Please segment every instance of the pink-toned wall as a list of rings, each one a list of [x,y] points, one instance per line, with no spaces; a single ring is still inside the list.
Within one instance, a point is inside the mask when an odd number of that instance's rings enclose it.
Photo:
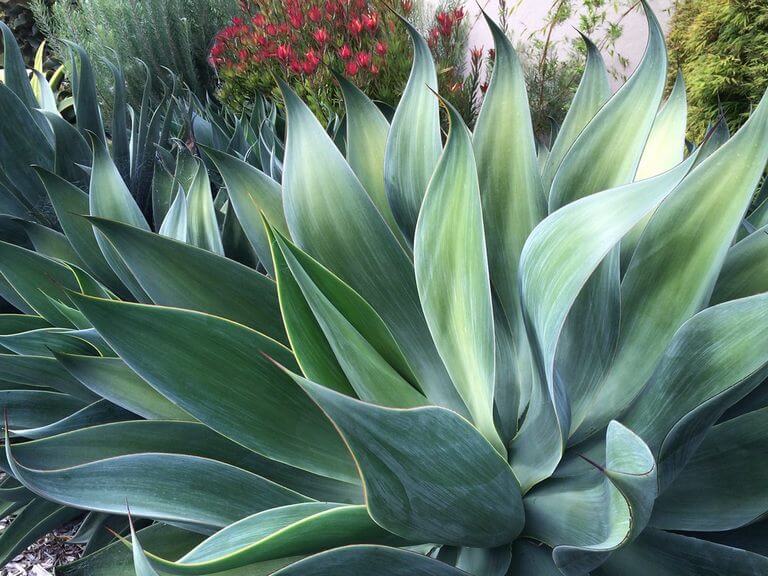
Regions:
[[[639,6],[622,20],[623,34],[617,43],[617,51],[630,60],[627,73],[634,69],[641,58],[644,50],[647,36],[647,27],[644,16]],[[520,4],[509,20],[509,27],[516,41],[526,37],[532,32],[542,26],[548,11],[552,7],[553,0],[520,0]],[[466,5],[469,13],[469,22],[473,24],[470,40],[470,47],[479,46],[492,47],[492,41],[487,27],[479,15],[479,7],[475,1],[468,1]],[[665,31],[668,29],[672,7],[675,0],[648,0]],[[496,20],[498,17],[498,0],[479,0],[480,6]],[[559,26],[559,39],[564,34],[570,37],[576,34],[569,25]],[[578,26],[578,17],[572,17],[570,24]],[[628,3],[624,1],[624,8],[619,10],[619,14],[624,14]],[[612,65],[611,58],[605,53],[606,64]],[[515,5],[518,0],[507,0],[507,5]],[[620,84],[620,80],[613,80],[614,90]],[[580,1],[574,0],[574,6],[578,5]]]

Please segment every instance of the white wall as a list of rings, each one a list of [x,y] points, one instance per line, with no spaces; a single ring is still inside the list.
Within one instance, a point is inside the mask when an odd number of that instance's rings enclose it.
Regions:
[[[630,63],[625,72],[630,73],[636,66],[643,54],[647,37],[647,27],[641,7],[637,7],[622,20],[623,33],[616,46],[618,52],[629,59]],[[509,20],[509,27],[515,39],[523,38],[543,25],[546,15],[554,0],[522,0],[520,5]],[[469,47],[478,46],[492,47],[493,43],[487,27],[479,15],[479,8],[475,0],[470,0],[466,4],[472,29]],[[675,0],[648,0],[665,32],[668,30],[672,6]],[[496,19],[498,15],[498,0],[479,0],[480,4],[487,13]],[[563,34],[572,38],[577,33],[568,25],[558,26],[561,39]],[[619,10],[619,15],[625,13],[627,4],[625,0],[623,8]],[[611,65],[611,58],[605,53],[606,64]],[[578,26],[578,20],[575,16],[570,24]],[[507,5],[514,5],[517,0],[508,0]],[[613,80],[615,90],[621,81]],[[575,0],[574,5],[579,3]]]

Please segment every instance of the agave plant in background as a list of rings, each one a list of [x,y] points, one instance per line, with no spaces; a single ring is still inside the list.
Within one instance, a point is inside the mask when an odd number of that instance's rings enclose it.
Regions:
[[[768,239],[764,210],[746,214],[768,158],[768,99],[733,138],[720,129],[685,157],[685,90],[681,78],[662,107],[667,55],[658,22],[648,10],[649,42],[643,61],[624,87],[611,97],[601,57],[592,44],[577,95],[551,149],[536,156],[523,74],[512,46],[490,20],[497,50],[493,76],[473,134],[447,101],[450,133],[441,140],[436,78],[426,42],[410,27],[416,51],[411,78],[390,125],[366,95],[342,80],[346,109],[345,130],[330,134],[285,84],[287,139],[282,143],[279,115],[263,106],[248,121],[215,114],[192,100],[173,99],[195,109],[170,121],[183,145],[158,155],[149,202],[163,216],[146,217],[120,168],[116,129],[109,145],[87,122],[89,107],[78,106],[78,128],[90,130],[87,193],[68,181],[58,162],[33,169],[58,218],[26,227],[32,244],[0,242],[2,297],[24,313],[0,315],[0,397],[6,412],[3,499],[18,531],[0,536],[3,559],[29,536],[86,513],[77,541],[87,543],[85,558],[56,570],[59,575],[203,574],[504,576],[765,574],[768,469],[761,457],[768,442]],[[29,156],[2,156],[20,175],[27,175]],[[15,129],[38,127],[39,116],[26,108]],[[0,102],[15,100],[22,78],[0,89]]]
[[[55,111],[66,116],[73,107],[73,98],[67,94],[67,89],[63,86],[64,76],[64,66],[59,66],[52,70],[45,70],[45,59],[46,43],[44,40],[36,50],[32,71],[31,84],[32,90],[40,108],[51,111]],[[0,69],[0,82],[4,77],[4,72]]]
[[[158,222],[157,228],[171,236],[178,234],[173,225],[187,205],[170,197],[193,180],[198,165],[178,139],[184,133],[247,159],[261,168],[260,158],[267,160],[264,170],[279,179],[281,144],[275,135],[279,120],[276,111],[261,102],[247,122],[218,112],[208,103],[205,107],[178,86],[170,87],[160,106],[151,107],[147,98],[137,112],[126,104],[122,71],[115,66],[114,109],[122,112],[106,130],[96,99],[93,72],[87,55],[73,45],[76,63],[71,104],[61,101],[57,107],[51,94],[61,77],[58,71],[46,84],[40,74],[26,70],[11,31],[1,24],[5,47],[0,102],[6,120],[0,127],[0,238],[13,251],[6,263],[19,256],[41,265],[38,278],[27,289],[10,286],[4,274],[0,280],[3,310],[27,313],[2,315],[1,336],[21,335],[37,342],[33,348],[2,345],[2,403],[26,438],[37,438],[94,423],[134,418],[136,414],[178,416],[179,410],[168,412],[128,412],[111,402],[87,402],[96,398],[63,373],[43,385],[51,374],[50,350],[68,349],[94,352],[89,345],[82,347],[93,335],[80,315],[54,294],[75,279],[104,294],[113,292],[131,300],[130,276],[93,232],[76,214],[101,213],[134,222]],[[5,530],[0,538],[0,565],[4,565],[27,545],[52,528],[83,515],[81,510],[62,507],[35,497],[11,477],[2,480],[2,516],[15,515],[14,528]],[[232,216],[226,218],[226,207],[216,212],[223,222],[223,246],[228,256],[251,263],[255,260]],[[90,551],[112,539],[103,527],[119,528],[120,522],[95,513],[76,537]],[[36,310],[41,306],[56,317],[54,329]],[[104,195],[88,194],[89,187],[104,184],[112,187]],[[111,196],[133,198],[128,205],[110,205]],[[77,111],[75,127],[67,121],[70,108]],[[73,268],[48,267],[49,262],[65,263]],[[52,293],[42,285],[57,286]]]

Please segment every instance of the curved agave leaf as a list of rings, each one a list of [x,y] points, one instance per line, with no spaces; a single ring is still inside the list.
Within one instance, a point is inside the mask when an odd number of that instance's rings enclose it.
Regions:
[[[495,343],[490,281],[486,252],[482,205],[470,134],[457,111],[450,104],[446,104],[450,119],[450,130],[447,142],[426,192],[416,227],[414,241],[414,264],[419,295],[431,334],[455,387],[468,409],[477,428],[502,455],[506,456],[506,449],[494,426],[493,403],[495,379]]]
[[[572,418],[571,432],[574,430],[574,423],[581,422],[585,414],[592,409],[592,402],[613,359],[618,330],[618,324],[602,322],[600,312],[595,313],[594,307],[601,308],[613,307],[606,317],[615,319],[620,315],[618,295],[614,290],[616,255],[614,251],[610,255],[612,269],[606,274],[600,274],[589,281],[578,297],[569,314],[557,345],[555,377],[563,378],[570,405]],[[690,170],[696,158],[695,154],[671,170],[649,180],[640,187],[656,187],[659,192],[671,192],[682,180]],[[622,238],[621,247],[623,252],[627,240],[639,227],[643,227],[653,212],[649,212]],[[603,353],[596,354],[590,353],[599,346]]]
[[[731,135],[725,115],[721,115],[717,120],[713,126],[711,126],[705,136],[700,148],[699,158],[697,164],[701,163],[730,139]]]
[[[34,94],[26,66],[19,47],[12,30],[7,26],[5,22],[0,22],[0,29],[3,39],[3,82],[21,101],[30,110],[38,107],[37,99]]]
[[[11,122],[0,123],[0,165],[3,173],[2,184],[28,212],[41,217],[40,210],[44,203],[45,193],[31,166],[36,165],[53,168],[53,148],[48,135],[37,122],[37,112],[31,112],[10,88],[5,84],[0,82],[0,115],[4,118],[15,120]],[[43,119],[42,123],[49,129],[47,122]],[[19,130],[18,126],[24,126],[24,130]]]
[[[624,184],[633,180],[662,97],[666,72],[666,53],[662,31],[654,14],[644,0],[643,5],[648,23],[649,33],[648,44],[641,63],[629,79],[595,115],[575,140],[565,156],[554,178],[549,199],[549,206],[552,211],[581,197]]]
[[[44,73],[44,63],[46,44],[46,40],[43,40],[35,52],[35,56],[32,71],[37,72]],[[35,74],[30,80],[30,86],[35,97],[39,102],[41,98],[41,87],[38,78]],[[47,85],[47,80],[43,74],[43,80]]]
[[[117,297],[101,284],[92,277],[86,272],[86,271],[68,263],[67,266],[75,278],[79,287],[79,291],[85,294],[108,299],[118,299]]]
[[[0,314],[0,334],[5,335],[12,334],[45,328],[50,328],[51,326],[43,317],[30,314]]]
[[[45,40],[43,40],[35,51],[35,60],[32,66],[33,75],[29,80],[30,87],[37,101],[41,102],[43,98],[41,92],[40,79],[35,72],[41,73],[43,82],[50,91],[51,86],[48,84],[48,80],[45,76],[43,68],[43,65],[45,57]]]
[[[597,576],[646,576],[650,574],[657,576],[700,576],[707,573],[715,575],[724,574],[731,576],[757,576],[768,570],[768,559],[762,556],[734,548],[720,545],[682,535],[647,529],[636,542],[617,553],[597,572]]]
[[[656,116],[634,179],[641,180],[661,174],[677,166],[682,162],[685,149],[685,134],[688,106],[685,96],[685,83],[681,72],[679,70],[672,91]],[[625,272],[650,217],[649,215],[633,229],[621,243],[621,266],[622,274]],[[702,151],[698,150],[696,155]]]
[[[174,177],[174,173],[176,165],[176,159],[170,151],[158,145],[156,150],[158,158],[154,165],[153,172],[151,195],[152,197],[152,214],[155,225],[164,221],[178,187]]]
[[[143,549],[136,535],[133,523],[129,518],[130,532],[132,544],[132,557],[136,576],[159,576],[147,558]]]
[[[656,364],[681,324],[706,305],[734,237],[768,158],[768,96],[765,96],[750,119],[737,134],[690,173],[660,206],[647,225],[622,282],[621,295],[621,327],[614,361],[602,384],[589,412],[574,434],[575,443],[599,430],[614,415],[624,410],[638,394],[651,375]],[[695,230],[707,229],[706,237],[701,237]]]
[[[551,549],[541,544],[523,539],[518,539],[512,545],[512,560],[509,573],[514,574],[534,574],[538,576],[562,576],[562,572],[557,568],[552,559]]]
[[[66,40],[62,41],[70,48],[72,59],[72,87],[77,125],[81,131],[92,133],[102,144],[106,143],[102,117],[98,102],[94,72],[87,52],[80,46]]]
[[[191,184],[187,190],[187,243],[223,257],[224,252],[215,212],[208,173],[202,161],[196,160],[197,168]]]
[[[46,257],[25,248],[4,242],[0,242],[0,271],[17,292],[31,308],[55,326],[71,328],[75,326],[50,301],[45,295],[50,296],[65,302],[69,301],[64,289],[77,289],[77,284],[71,272],[67,267],[55,260]]]
[[[0,208],[4,217],[3,219],[7,221],[9,217],[15,217],[25,219],[30,217],[33,211],[23,202],[9,184],[9,182],[2,182],[4,177],[0,176],[0,202]]]
[[[381,528],[371,520],[365,506],[344,506],[326,503],[307,503],[272,509],[247,518],[225,528],[200,544],[177,562],[170,562],[150,555],[151,562],[160,570],[173,574],[201,575],[271,562],[290,563],[290,559],[297,559],[306,555],[345,545],[358,544],[403,545],[408,543]]]
[[[290,375],[315,400],[339,430],[354,457],[365,487],[366,504],[373,520],[384,528],[413,542],[435,542],[476,547],[493,547],[512,541],[523,527],[523,512],[517,481],[506,462],[467,421],[450,411],[436,407],[402,410],[380,407],[353,399],[313,383],[295,374]]]
[[[763,292],[768,292],[768,268],[765,264],[768,260],[768,223],[763,227],[757,230],[730,248],[721,270],[710,301],[711,305],[749,296]]]
[[[37,314],[32,308],[18,293],[5,278],[0,272],[0,297],[17,311],[27,314]]]
[[[136,454],[114,457],[65,468],[42,470],[28,468],[16,462],[6,433],[5,451],[12,474],[29,489],[49,500],[71,506],[112,513],[123,513],[127,502],[132,504],[137,515],[195,525],[211,527],[222,527],[258,511],[278,506],[301,502],[309,499],[259,476],[230,465],[199,457],[175,454]]]
[[[111,129],[112,155],[119,172],[125,181],[130,180],[131,158],[131,152],[129,139],[127,104],[126,84],[124,74],[121,67],[106,60],[107,67],[111,70],[114,81],[114,96],[112,110],[112,124]]]
[[[37,428],[62,419],[83,408],[83,402],[71,396],[57,392],[42,390],[26,390],[2,389],[0,393],[0,406],[8,415],[10,429],[16,429]],[[2,364],[2,358],[0,358],[0,367],[5,368]],[[5,379],[5,370],[3,370]]]
[[[59,115],[57,99],[53,91],[44,74],[38,70],[32,70],[32,82],[36,82],[39,87],[39,94],[36,95],[38,102],[39,110],[42,112],[48,112],[54,114]]]
[[[340,382],[333,380],[328,383],[330,387],[342,392],[353,390],[358,397],[366,401],[393,407],[408,408],[427,404],[426,398],[411,384],[415,379],[400,349],[381,319],[371,307],[350,288],[309,256],[275,232],[275,269],[280,271],[279,282],[288,280],[284,274],[291,274],[291,286],[282,292],[284,298],[281,304],[284,310],[290,308],[309,309],[311,322],[321,330],[321,334],[302,334],[297,342],[301,344],[296,358],[301,366],[300,354],[306,353],[312,367],[316,365],[313,356],[331,351],[334,357],[322,359],[322,365],[336,363],[346,377]],[[293,316],[289,315],[285,321],[295,336],[306,329],[304,322],[291,325]],[[290,290],[293,286],[298,287],[304,302],[300,303],[287,299],[296,294]]]
[[[381,216],[362,185],[312,113],[287,86],[281,84],[288,114],[288,136],[285,161],[284,186],[284,201],[286,218],[294,242],[346,282],[380,314],[402,348],[426,395],[432,402],[466,413],[460,398],[451,383],[430,336],[419,302],[412,264]]]
[[[137,420],[93,426],[46,438],[42,440],[14,445],[14,458],[24,466],[39,469],[67,468],[114,457],[150,453],[180,454],[213,460],[243,469],[310,498],[356,504],[362,501],[360,487],[314,475],[269,459],[252,452],[214,432],[198,422],[154,421]]]
[[[42,328],[29,331],[6,335],[0,335],[0,345],[16,354],[33,356],[52,357],[54,351],[75,354],[91,355],[98,354],[98,350],[94,346],[78,336],[78,332],[66,329],[56,328]]]
[[[57,113],[43,112],[54,134],[55,145],[54,172],[68,181],[74,183],[80,188],[87,188],[88,184],[87,168],[91,167],[92,157],[91,149],[87,141],[77,128],[71,124]],[[85,206],[89,205],[86,198]]]
[[[227,570],[219,574],[229,576],[269,576],[277,570],[303,558],[300,556],[296,556],[261,562],[254,563],[244,567]],[[124,544],[132,547],[133,564],[134,564],[137,576],[155,576],[158,574],[154,569],[149,559],[135,536],[133,536],[133,545],[121,538]],[[131,572],[131,576],[135,573]]]
[[[222,177],[227,188],[227,193],[244,232],[261,262],[273,276],[271,253],[263,223],[261,214],[263,213],[270,224],[285,234],[289,234],[283,209],[282,192],[280,185],[267,175],[245,162],[223,152],[202,146],[202,149],[215,165]]]
[[[258,563],[240,570],[236,569],[223,572],[228,576],[296,576],[300,575],[305,576],[350,576],[363,573],[373,576],[404,576],[417,573],[421,576],[460,576],[466,573],[451,566],[410,551],[376,545],[353,545],[329,550],[305,559],[298,557],[291,557],[278,560]],[[276,571],[280,566],[287,566]],[[138,576],[147,576],[145,573]]]
[[[12,514],[26,505],[35,499],[35,494],[25,488],[11,476],[7,476],[0,485],[0,497],[4,501],[0,508],[0,514],[4,519],[8,515]]]
[[[683,325],[669,345],[643,392],[621,420],[643,438],[657,458],[660,470],[659,481],[662,489],[676,477],[703,438],[707,430],[729,406],[763,381],[758,372],[768,361],[768,334],[764,328],[768,315],[768,293],[726,303],[702,311]]]
[[[88,218],[94,227],[108,240],[146,294],[157,304],[201,311],[232,320],[258,330],[268,336],[283,342],[287,342],[280,313],[275,282],[247,267],[206,250],[186,244],[119,222],[97,218]]]
[[[0,354],[0,371],[4,380],[24,385],[43,386],[52,388],[82,402],[92,403],[100,398],[85,387],[63,370],[54,358],[43,356],[25,356],[6,354]],[[32,427],[42,425],[38,424]]]
[[[374,545],[358,545],[339,548],[321,553],[295,563],[274,573],[275,576],[355,576],[363,573],[370,576],[411,576],[415,574],[422,576],[464,576],[466,573],[444,563],[410,551]]]
[[[202,313],[170,308],[118,302],[73,295],[76,304],[123,359],[129,367],[172,402],[215,430],[249,448],[270,458],[325,476],[355,483],[357,475],[348,453],[337,433],[319,410],[290,379],[262,355],[266,355],[288,366],[295,366],[291,353],[280,344],[246,327],[224,319]]]
[[[542,179],[545,197],[548,198],[553,179],[562,161],[578,136],[611,96],[611,91],[606,67],[598,48],[589,38],[582,34],[581,36],[585,44],[587,54],[585,67],[578,88],[570,105],[568,111],[558,132],[542,173]]]
[[[222,242],[226,257],[236,261],[250,268],[257,268],[259,264],[259,259],[243,230],[238,220],[233,207],[227,198],[225,205],[222,208],[224,215],[222,226]],[[271,275],[271,266],[261,266]],[[222,190],[219,193],[223,195],[226,192]]]
[[[187,205],[186,197],[183,190],[179,189],[158,231],[159,234],[181,242],[186,243],[188,238],[188,228]]]
[[[341,89],[345,104],[346,146],[346,158],[349,165],[364,187],[378,210],[404,249],[409,250],[408,245],[401,233],[389,202],[385,185],[385,158],[390,125],[381,110],[355,85],[338,74],[336,79]]]
[[[129,529],[129,524],[124,516],[91,512],[85,518],[70,542],[74,543],[78,543],[84,546],[83,555],[88,556],[108,546],[114,539],[113,532],[122,533]]]
[[[274,265],[274,271],[283,320],[290,343],[302,372],[311,379],[340,392],[350,395],[356,395],[336,357],[302,292],[301,288],[294,278],[283,256],[282,248],[275,241],[276,231],[265,222],[270,239]],[[347,286],[346,296],[360,298],[355,302],[365,302]],[[337,284],[343,282],[339,279]]]
[[[463,547],[458,550],[456,562],[456,567],[470,574],[483,574],[487,576],[505,576],[508,572],[511,562],[511,548],[508,544],[497,547],[488,549],[484,548],[471,548]]]
[[[121,408],[105,400],[99,400],[55,422],[35,428],[19,429],[9,428],[10,435],[23,437],[29,439],[39,439],[95,425],[136,419],[136,415]]]
[[[764,408],[738,417],[715,426],[708,432],[701,445],[678,477],[658,500],[651,521],[652,526],[669,530],[714,531],[724,531],[738,528],[762,518],[768,511],[768,473],[763,456],[768,442],[768,409]]]
[[[686,89],[681,70],[678,73],[672,91],[656,116],[642,155],[635,177],[638,180],[658,175],[672,168],[682,162],[684,157],[687,110]]]
[[[57,175],[42,168],[36,168],[37,174],[43,184],[60,223],[73,248],[83,262],[88,271],[107,286],[119,293],[126,292],[124,287],[103,256],[90,224],[81,215],[89,214],[89,200],[88,195],[72,184]]]
[[[553,211],[580,198],[632,182],[661,99],[665,82],[666,54],[662,31],[650,8],[644,3],[649,32],[648,44],[642,61],[630,79],[599,111],[579,135],[564,158],[554,178],[549,198],[549,209]],[[553,383],[549,356],[555,350],[545,349],[544,370],[550,388],[560,389],[555,394],[565,394],[571,388],[591,390],[610,364],[617,344],[620,320],[620,255],[618,247],[604,255],[605,261],[596,268],[578,299],[569,304],[570,318],[557,328],[558,338],[567,343],[557,360],[559,382]],[[578,420],[565,422],[565,406],[556,406],[561,433],[568,434]],[[580,365],[591,369],[586,371],[572,368]]]
[[[747,218],[748,222],[756,228],[765,227],[768,223],[768,180],[764,180],[760,191],[757,196],[756,202],[758,202],[757,206]]]
[[[393,216],[407,242],[412,242],[420,209],[428,184],[441,152],[441,145],[438,102],[430,91],[436,92],[438,88],[437,74],[430,50],[424,38],[408,21],[400,18],[412,40],[414,48],[414,60],[409,78],[392,120],[386,147],[384,165],[384,179],[386,193]]]
[[[556,480],[541,485],[530,492],[525,499],[526,521],[525,534],[554,548],[552,558],[562,573],[568,576],[586,575],[606,561],[614,551],[628,544],[640,534],[648,522],[657,492],[656,464],[650,450],[638,436],[614,420],[608,427],[606,439],[605,467],[591,474]],[[569,519],[563,522],[564,514]]]
[[[59,576],[91,576],[95,574],[102,576],[135,576],[132,553],[122,542],[116,541],[99,550],[69,564],[57,567],[56,571]],[[138,531],[137,534],[147,551],[161,556],[178,557],[189,551],[203,539],[201,535],[165,524],[158,523]]]
[[[149,231],[149,226],[109,155],[106,145],[93,135],[90,140],[93,148],[93,166],[90,183],[89,202],[89,213],[94,216],[111,219],[135,226]],[[109,241],[96,229],[94,235],[104,257],[117,276],[136,298],[141,301],[150,302],[149,298],[128,269]]]
[[[90,324],[80,312],[74,308],[49,296],[46,295],[52,305],[74,325],[81,330],[87,330],[92,328]],[[112,352],[108,355],[114,355]]]
[[[20,224],[26,233],[36,252],[50,258],[56,259],[82,267],[84,267],[84,263],[73,249],[71,244],[65,235],[46,226],[29,221],[19,221]]]
[[[681,71],[679,71],[673,88],[668,98],[656,116],[634,179],[639,180],[656,176],[669,170],[682,163],[684,158],[687,111],[685,87]],[[630,232],[622,242],[621,249],[621,264],[622,274],[626,269],[650,217],[650,214]]]
[[[722,532],[698,532],[690,535],[699,538],[720,544],[749,551],[764,556],[768,556],[768,539],[765,538],[768,533],[768,521],[762,520],[738,529]]]
[[[135,373],[120,358],[111,358],[55,353],[54,355],[58,361],[70,374],[91,391],[112,403],[147,419],[188,420],[194,419],[189,414],[165,398]]]
[[[550,475],[560,460],[570,426],[570,412],[565,396],[567,392],[555,378],[555,353],[567,316],[583,287],[603,259],[640,220],[658,206],[670,192],[669,174],[634,183],[583,198],[553,213],[533,231],[522,252],[520,270],[523,305],[541,357],[541,382],[534,390],[530,409],[518,435],[511,445],[511,462],[524,491]],[[580,395],[590,397],[586,388]]]
[[[117,518],[122,518],[115,515],[111,515],[93,512],[86,515],[74,534],[69,541],[74,544],[87,545],[90,539],[95,536],[98,531],[104,528],[110,520]]]
[[[546,214],[546,205],[536,160],[533,134],[522,68],[512,45],[495,23],[485,14],[486,21],[493,35],[496,52],[492,77],[476,125],[473,138],[474,156],[482,201],[489,270],[492,288],[498,301],[495,319],[497,338],[509,337],[510,358],[499,353],[496,371],[496,386],[497,406],[505,426],[516,430],[518,412],[523,411],[534,380],[534,368],[520,306],[517,270],[521,250],[528,235]]]

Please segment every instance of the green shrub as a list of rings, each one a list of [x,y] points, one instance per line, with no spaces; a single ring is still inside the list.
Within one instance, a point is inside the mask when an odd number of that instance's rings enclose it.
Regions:
[[[768,3],[764,0],[683,0],[677,5],[668,39],[671,63],[681,66],[686,81],[690,113],[689,134],[691,138],[699,138],[718,115],[718,108],[720,104],[732,129],[744,123],[768,84]],[[671,68],[670,75],[674,75],[676,70]]]
[[[133,103],[139,103],[146,74],[138,59],[147,64],[152,78],[155,97],[163,92],[159,79],[168,80],[168,74],[163,68],[171,69],[196,94],[202,98],[215,87],[215,80],[206,59],[215,33],[237,10],[237,0],[80,0],[76,3],[66,0],[58,0],[49,8],[44,0],[33,0],[33,10],[38,23],[50,40],[53,49],[62,62],[69,63],[69,52],[64,41],[77,42],[89,53],[96,68],[99,93],[104,101],[112,101],[109,95],[112,79],[110,72],[104,65],[104,60],[117,60],[125,72],[130,98]]]

